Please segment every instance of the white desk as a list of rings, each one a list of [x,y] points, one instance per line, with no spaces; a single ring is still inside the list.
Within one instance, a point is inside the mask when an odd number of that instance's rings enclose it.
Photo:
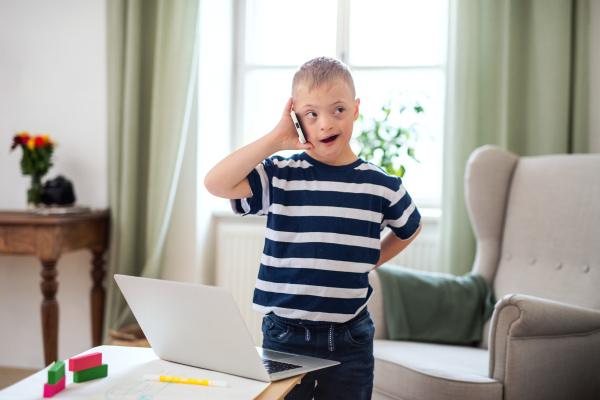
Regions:
[[[255,399],[277,399],[283,396],[300,380],[301,376],[270,384],[216,372],[187,366],[158,359],[152,349],[115,346],[99,346],[83,353],[99,352],[103,353],[103,363],[108,365],[108,377],[82,383],[73,383],[72,372],[68,372],[68,360],[66,360],[66,388],[54,397],[55,399],[126,400],[150,399],[154,400],[169,399]],[[44,385],[47,381],[47,368],[1,391],[0,400],[29,399],[41,399]],[[228,387],[224,388],[194,385],[143,381],[143,374],[157,374],[204,379],[223,380],[228,382]]]

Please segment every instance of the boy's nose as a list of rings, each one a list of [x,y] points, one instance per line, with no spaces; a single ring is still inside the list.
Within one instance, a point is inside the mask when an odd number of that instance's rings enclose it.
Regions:
[[[333,125],[331,119],[327,117],[323,116],[320,122],[320,130],[323,131],[328,131],[332,129],[333,129]]]

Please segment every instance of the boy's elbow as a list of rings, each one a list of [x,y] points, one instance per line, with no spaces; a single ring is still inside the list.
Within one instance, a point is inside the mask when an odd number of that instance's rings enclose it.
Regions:
[[[222,179],[214,174],[208,174],[205,176],[204,185],[208,192],[217,197],[228,199],[238,199],[251,197],[252,193],[247,180],[241,182],[232,187],[228,186]]]
[[[204,186],[208,192],[215,196],[220,197],[219,194],[219,189],[218,180],[214,179],[212,175],[210,173],[205,176],[204,181]]]

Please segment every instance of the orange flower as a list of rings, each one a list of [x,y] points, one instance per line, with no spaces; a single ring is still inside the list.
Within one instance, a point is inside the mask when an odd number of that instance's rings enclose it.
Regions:
[[[30,138],[29,139],[27,142],[27,145],[30,150],[34,150],[35,146],[35,140]]]

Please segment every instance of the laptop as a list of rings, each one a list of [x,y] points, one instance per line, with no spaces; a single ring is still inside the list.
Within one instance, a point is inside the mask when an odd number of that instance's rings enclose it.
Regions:
[[[137,277],[115,274],[115,279],[154,352],[160,359],[266,382],[275,381],[339,364],[339,362],[263,349],[255,346],[233,298],[226,288]]]

